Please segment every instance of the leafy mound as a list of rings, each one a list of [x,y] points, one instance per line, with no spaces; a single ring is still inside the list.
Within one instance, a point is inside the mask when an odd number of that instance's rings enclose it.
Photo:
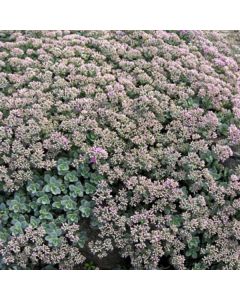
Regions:
[[[67,258],[68,252],[73,250],[75,258],[81,257],[80,261],[84,262],[84,257],[81,251],[86,245],[86,241],[92,240],[92,236],[88,235],[90,227],[92,232],[96,231],[98,224],[97,220],[94,216],[92,210],[94,206],[94,202],[91,197],[95,192],[99,181],[102,179],[102,175],[97,172],[95,164],[91,163],[92,157],[84,157],[80,161],[69,156],[59,158],[56,167],[50,171],[36,172],[31,181],[14,193],[10,192],[0,196],[0,215],[1,219],[0,232],[0,240],[6,243],[10,241],[10,245],[6,249],[2,248],[3,260],[3,265],[32,267],[37,263],[40,267],[48,262],[48,264],[58,264],[62,268],[73,268],[77,263]],[[20,249],[25,247],[28,248],[32,241],[38,241],[34,247],[30,263],[27,253],[19,255]],[[48,255],[52,250],[57,256],[55,263],[51,263],[51,259]],[[38,249],[39,245],[44,245],[44,253],[40,258],[38,253],[43,248]],[[66,255],[61,258],[61,251],[65,249]],[[75,158],[79,156],[78,150],[73,152]],[[34,251],[38,258],[34,257]],[[14,259],[8,259],[17,255]],[[10,254],[12,250],[15,255]]]
[[[133,269],[158,269],[167,263],[169,268],[180,269],[240,269],[239,253],[240,219],[238,150],[240,142],[240,116],[239,71],[222,33],[214,32],[186,31],[64,31],[28,32],[7,32],[1,34],[0,55],[1,62],[0,83],[1,90],[0,111],[0,136],[1,140],[0,177],[3,194],[17,190],[27,182],[32,180],[36,170],[52,170],[63,152],[67,157],[70,149],[81,149],[82,153],[88,153],[91,146],[108,152],[108,158],[104,164],[98,164],[96,156],[92,158],[91,164],[97,163],[99,173],[105,175],[91,199],[94,204],[93,213],[98,222],[98,238],[88,242],[89,251],[101,258],[106,257],[113,251],[117,251],[125,258],[129,258]],[[42,191],[47,194],[59,188],[51,186]]]

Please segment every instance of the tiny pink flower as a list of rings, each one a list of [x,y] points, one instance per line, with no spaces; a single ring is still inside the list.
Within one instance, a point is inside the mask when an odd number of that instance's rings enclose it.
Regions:
[[[106,158],[107,158],[108,154],[106,150],[105,150],[101,147],[92,147],[90,151],[91,155],[92,155],[90,159],[90,163],[95,163],[93,164],[97,163],[97,157]]]
[[[94,147],[90,150],[93,151],[91,152],[98,153],[106,155],[107,153],[103,148],[99,147]]]
[[[229,137],[232,144],[239,144],[240,142],[240,131],[236,126],[232,124],[231,126],[230,124],[229,131]]]
[[[97,161],[95,156],[94,156],[90,158],[90,163],[96,164]]]

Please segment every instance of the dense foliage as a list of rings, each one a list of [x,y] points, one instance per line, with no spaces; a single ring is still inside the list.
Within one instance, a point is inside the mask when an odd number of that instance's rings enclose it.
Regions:
[[[222,34],[217,32],[180,31],[14,31],[0,33],[0,174],[1,196],[0,215],[2,268],[28,268],[52,266],[59,268],[82,268],[85,255],[95,262],[110,257],[111,253],[117,253],[123,258],[130,261],[130,269],[240,269],[240,170],[238,166],[240,137],[240,119],[239,68]],[[86,245],[82,245],[81,231],[87,232]]]
[[[0,196],[0,215],[1,219],[0,238],[3,242],[7,242],[10,238],[13,244],[9,248],[1,249],[5,261],[12,265],[16,264],[22,268],[30,267],[34,268],[34,263],[40,265],[47,262],[50,264],[59,264],[59,267],[70,268],[75,267],[76,263],[68,259],[68,251],[71,256],[71,249],[65,249],[69,244],[75,247],[76,261],[80,257],[82,263],[84,257],[81,252],[76,252],[78,248],[83,249],[87,240],[91,238],[86,234],[90,227],[94,231],[98,223],[92,212],[94,205],[92,197],[96,190],[98,182],[103,178],[97,171],[96,166],[91,160],[96,159],[96,150],[103,152],[102,148],[93,148],[91,157],[82,158],[81,162],[78,161],[79,151],[70,152],[67,157],[62,157],[58,159],[56,166],[50,171],[38,172],[33,176],[31,181],[27,182],[24,186],[13,193],[6,192]],[[35,257],[28,248],[30,240],[40,234],[38,243],[34,247],[34,252],[44,251],[39,257]],[[59,251],[59,255],[65,251],[66,255],[58,257],[53,260],[49,254],[51,248],[56,249],[53,251]],[[21,247],[25,246],[21,236],[26,232],[27,234],[27,247],[22,254],[18,257]],[[70,159],[70,154],[74,154],[75,158]],[[44,245],[44,249],[38,246]],[[66,231],[68,239],[66,241]],[[12,236],[17,237],[11,239]]]

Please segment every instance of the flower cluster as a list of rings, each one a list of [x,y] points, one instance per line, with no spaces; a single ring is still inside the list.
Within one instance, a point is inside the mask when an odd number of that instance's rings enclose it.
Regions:
[[[89,156],[90,168],[97,167],[105,178],[91,197],[94,204],[93,212],[98,224],[97,238],[89,242],[89,251],[102,258],[117,250],[123,258],[129,258],[133,269],[158,269],[167,263],[172,269],[240,269],[239,223],[240,171],[234,153],[240,142],[240,121],[239,117],[240,103],[239,67],[223,33],[207,31],[6,31],[0,35],[0,177],[1,194],[10,193],[20,188],[27,182],[32,180],[36,170],[53,170],[63,152],[66,156],[73,149],[80,149]],[[98,163],[102,158],[107,160],[103,163]]]
[[[97,162],[97,157],[104,158],[106,159],[108,156],[107,152],[102,148],[100,147],[93,147],[92,149],[91,147],[90,153],[91,157],[90,159],[90,163],[96,164]]]
[[[57,248],[53,248],[46,244],[46,237],[47,235],[45,229],[41,226],[34,230],[32,227],[26,228],[25,232],[11,239],[6,246],[0,241],[0,253],[2,257],[1,262],[1,267],[5,266],[9,269],[15,269],[17,266],[17,269],[54,269],[54,266],[60,269],[73,269],[82,265],[86,258],[84,256],[81,252],[78,247],[72,245],[73,237],[78,240],[75,236],[78,229],[79,228],[68,225],[63,225],[62,229],[66,235],[61,238],[61,246]]]
[[[2,254],[2,267],[8,267],[35,268],[37,267],[42,268],[45,264],[50,265],[58,265],[58,268],[72,268],[76,266],[81,267],[80,261],[83,257],[80,252],[87,247],[87,241],[92,241],[92,236],[88,234],[90,229],[93,234],[96,230],[97,221],[93,214],[94,203],[92,197],[96,190],[98,182],[103,178],[98,172],[95,165],[91,165],[88,155],[78,158],[79,151],[69,152],[67,157],[60,157],[57,162],[57,166],[50,171],[39,172],[35,171],[32,180],[25,184],[15,192],[0,193],[0,239],[2,242],[2,253],[0,250],[0,258]],[[32,241],[40,239],[38,243],[32,248]],[[23,253],[20,251],[24,247]],[[79,260],[74,262],[75,258]]]

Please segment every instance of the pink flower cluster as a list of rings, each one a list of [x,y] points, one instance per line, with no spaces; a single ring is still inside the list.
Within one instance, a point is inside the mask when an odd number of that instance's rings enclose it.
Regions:
[[[90,163],[96,164],[97,162],[97,157],[106,158],[108,157],[108,153],[103,148],[99,147],[94,147],[90,149],[91,156],[90,161]]]
[[[236,144],[240,144],[240,129],[235,126],[237,125],[231,124],[229,128],[229,138],[231,143],[235,145]]]
[[[103,157],[108,159],[98,166],[105,179],[94,196],[95,206],[94,213],[100,224],[98,238],[89,244],[89,249],[101,258],[116,249],[123,258],[129,257],[134,269],[159,269],[165,260],[175,269],[205,268],[240,269],[239,222],[239,201],[240,185],[239,180],[231,180],[231,175],[240,176],[240,169],[236,160],[233,166],[228,162],[234,159],[233,148],[240,145],[240,123],[239,116],[240,102],[239,67],[224,34],[220,32],[203,31],[15,31],[5,32],[6,38],[0,44],[0,181],[5,191],[13,191],[32,178],[33,169],[51,169],[56,163],[56,159],[61,152],[67,152],[73,147],[81,148],[89,157],[91,163],[95,164]],[[97,136],[92,149],[86,135],[90,130]]]

